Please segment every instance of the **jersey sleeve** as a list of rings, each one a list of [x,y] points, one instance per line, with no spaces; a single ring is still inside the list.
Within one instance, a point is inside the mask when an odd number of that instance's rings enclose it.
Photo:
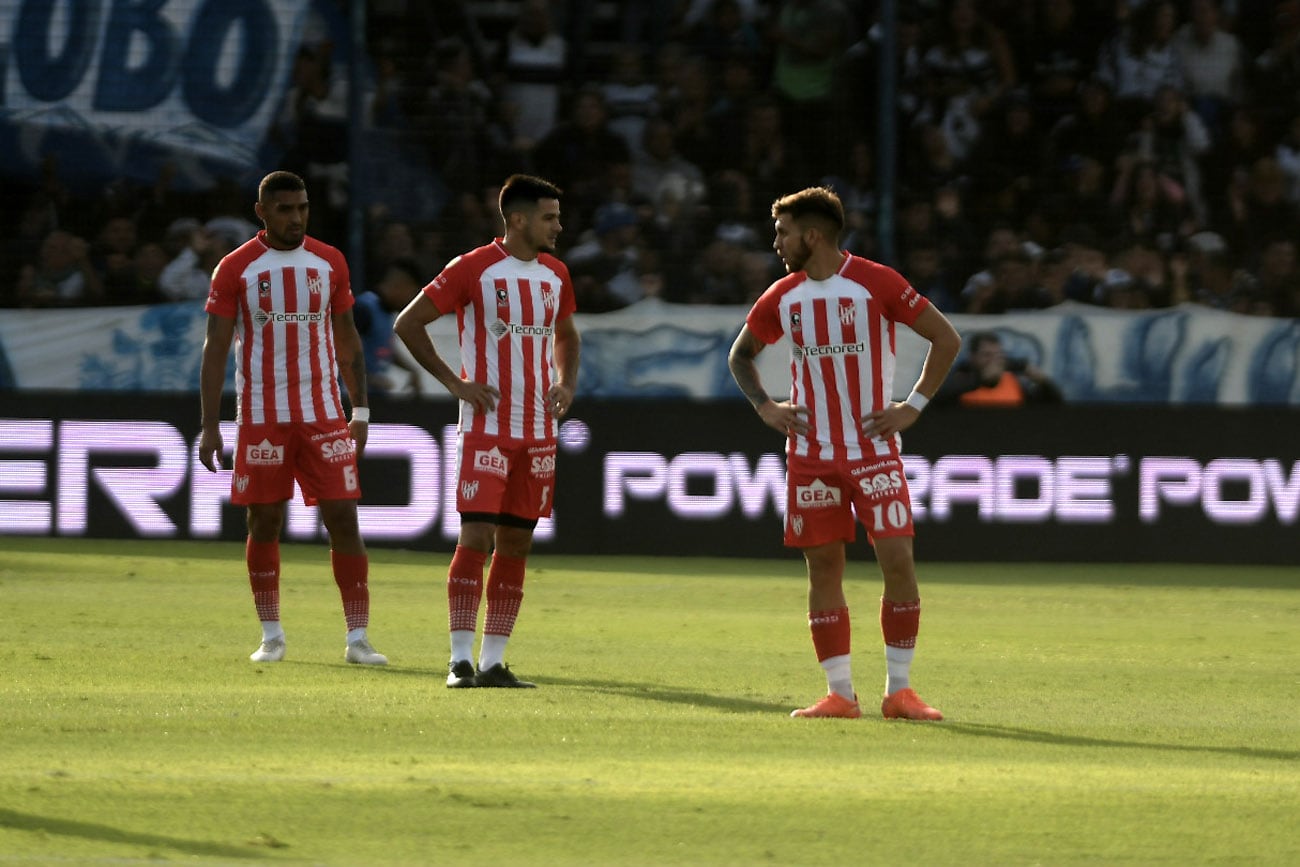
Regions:
[[[766,345],[774,344],[784,336],[785,332],[780,319],[780,299],[782,295],[778,284],[765,291],[755,303],[747,315],[746,324],[753,335]]]
[[[344,313],[355,305],[355,299],[351,290],[350,279],[350,271],[342,252],[334,248],[329,248],[328,260],[331,267],[331,286],[330,309],[332,314]]]
[[[458,256],[446,265],[442,271],[428,284],[422,290],[442,315],[446,315],[464,307],[468,302],[470,288],[477,282],[471,264],[465,256]]]
[[[876,265],[866,282],[874,297],[878,299],[887,317],[910,327],[916,319],[930,304],[929,300],[915,289],[903,276],[893,269],[883,265]]]
[[[238,300],[241,287],[241,283],[236,266],[228,255],[221,260],[213,272],[208,296],[204,308],[207,313],[233,319],[238,316]]]

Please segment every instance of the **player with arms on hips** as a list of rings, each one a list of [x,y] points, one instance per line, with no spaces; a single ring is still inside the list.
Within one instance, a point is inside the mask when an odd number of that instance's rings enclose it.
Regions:
[[[949,321],[892,268],[843,252],[837,244],[844,225],[843,206],[828,188],[810,188],[778,199],[772,206],[776,250],[789,272],[757,300],[731,350],[728,364],[739,386],[766,424],[787,436],[788,500],[784,544],[803,550],[809,578],[808,617],[814,648],[828,681],[829,694],[811,706],[793,711],[792,716],[858,718],[861,714],[851,675],[849,611],[843,587],[846,543],[855,538],[854,509],[864,526],[884,576],[880,618],[886,648],[887,678],[881,713],[886,718],[940,720],[940,712],[924,703],[908,683],[919,623],[920,603],[913,556],[913,525],[908,487],[900,454],[900,433],[913,425],[944,379],[959,350],[960,337]],[[905,402],[891,402],[895,360],[895,323],[906,325],[930,343],[920,376]],[[787,335],[792,345],[790,399],[776,402],[764,390],[755,361],[760,350]]]
[[[498,198],[505,236],[456,258],[399,313],[393,329],[417,361],[460,401],[457,506],[462,524],[447,579],[450,641],[448,687],[532,687],[536,684],[519,680],[504,663],[505,646],[513,631],[523,596],[526,561],[538,519],[551,515],[555,486],[557,426],[572,405],[579,368],[580,339],[572,317],[577,305],[567,267],[553,254],[560,230],[560,189],[544,179],[515,174],[506,180]],[[463,371],[455,373],[438,354],[426,327],[437,318],[456,312]],[[472,659],[485,565],[491,553],[486,586],[487,604],[477,670]]]
[[[201,463],[215,473],[225,451],[220,428],[220,402],[232,340],[236,347],[237,426],[231,501],[247,508],[246,560],[253,596],[263,635],[260,647],[249,658],[256,662],[278,662],[285,656],[285,634],[280,621],[280,535],[296,479],[308,505],[316,505],[329,535],[333,576],[341,594],[347,630],[345,658],[350,664],[385,665],[388,660],[368,642],[369,599],[367,553],[359,532],[357,506],[360,493],[356,462],[367,441],[369,415],[363,352],[351,309],[354,303],[347,265],[340,251],[305,234],[310,206],[303,180],[290,172],[276,171],[261,180],[255,210],[265,229],[221,260],[214,272],[206,308],[208,318],[201,367],[202,432],[198,448]],[[351,421],[344,415],[336,369],[345,383],[352,405]]]

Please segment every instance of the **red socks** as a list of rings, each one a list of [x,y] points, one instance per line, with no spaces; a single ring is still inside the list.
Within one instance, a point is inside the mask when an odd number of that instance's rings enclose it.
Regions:
[[[368,627],[369,602],[368,581],[368,556],[364,554],[358,555],[346,554],[331,550],[331,560],[334,578],[341,594],[347,628],[349,630]]]
[[[489,573],[487,589],[487,610],[484,627],[484,634],[511,636],[522,600],[526,560],[501,555],[494,552]]]
[[[253,598],[259,621],[280,621],[279,581],[280,575],[279,541],[267,542],[255,542],[250,536],[246,543],[246,561]]]
[[[819,662],[832,657],[849,655],[850,651],[851,626],[848,607],[809,613],[808,620],[813,642]]]
[[[914,648],[919,629],[920,599],[906,602],[895,602],[882,597],[880,619],[884,643],[888,646],[903,648]]]
[[[450,563],[447,584],[449,608],[449,631],[464,631],[475,632],[478,610],[482,594],[483,574],[487,553],[458,545]]]

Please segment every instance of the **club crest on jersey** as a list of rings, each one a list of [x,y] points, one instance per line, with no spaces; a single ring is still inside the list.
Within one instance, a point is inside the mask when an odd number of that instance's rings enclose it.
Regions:
[[[854,323],[856,316],[857,308],[851,302],[843,304],[839,307],[839,317],[841,324],[847,326]]]
[[[799,311],[792,311],[790,315],[790,323],[792,330],[797,330],[801,329],[801,315]]]
[[[250,482],[250,476],[243,474],[236,474],[233,478],[233,487],[236,492],[242,494],[247,490]]]
[[[793,515],[791,518],[791,525],[794,535],[798,536],[802,535],[804,523],[803,515]]]
[[[321,294],[324,288],[324,279],[319,275],[313,275],[308,278],[307,284],[307,288],[310,294],[315,295]]]
[[[550,309],[554,308],[556,304],[555,291],[549,283],[543,283],[541,292],[543,305],[546,309]]]
[[[479,481],[466,481],[461,483],[461,495],[463,500],[469,501],[475,498],[479,489]]]
[[[272,289],[270,281],[265,279],[263,279],[258,281],[257,288],[259,297],[269,297]]]
[[[503,287],[498,287],[496,290],[496,295],[498,306],[508,306],[509,300],[509,295],[507,290]]]

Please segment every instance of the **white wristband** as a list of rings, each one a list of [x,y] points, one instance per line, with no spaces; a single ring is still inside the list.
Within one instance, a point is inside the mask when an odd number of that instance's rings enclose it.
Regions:
[[[368,407],[361,406],[363,407],[352,407],[351,421],[358,422],[368,423],[370,419],[370,411]]]
[[[909,394],[904,402],[905,404],[914,408],[919,412],[923,411],[928,404],[930,399],[913,389]]]

